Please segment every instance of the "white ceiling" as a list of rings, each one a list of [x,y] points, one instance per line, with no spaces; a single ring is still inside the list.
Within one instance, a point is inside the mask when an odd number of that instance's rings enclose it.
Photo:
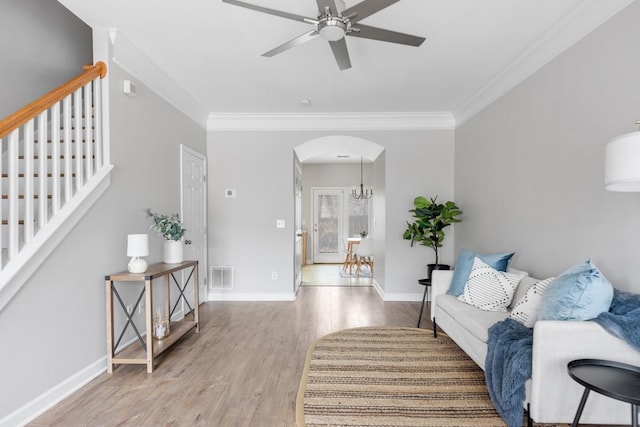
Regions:
[[[271,58],[261,57],[263,53],[311,29],[311,25],[257,12],[215,0],[58,0],[92,27],[115,28],[209,113],[233,115],[254,114],[399,113],[451,112],[458,124],[475,113],[613,15],[633,0],[403,0],[363,20],[364,24],[426,37],[427,41],[418,48],[352,37],[346,37],[353,68],[339,71],[327,42],[319,37]],[[317,16],[316,0],[245,0],[251,3],[279,10],[311,17]],[[345,0],[347,8],[361,0]],[[301,105],[302,99],[310,99],[311,106]]]

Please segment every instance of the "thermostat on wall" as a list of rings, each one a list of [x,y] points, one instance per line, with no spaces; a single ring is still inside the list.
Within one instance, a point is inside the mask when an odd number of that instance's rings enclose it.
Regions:
[[[236,196],[236,190],[234,189],[225,189],[225,197],[228,198],[235,198]]]
[[[123,92],[126,96],[131,97],[136,97],[136,87],[134,83],[129,80],[124,80],[123,83]]]

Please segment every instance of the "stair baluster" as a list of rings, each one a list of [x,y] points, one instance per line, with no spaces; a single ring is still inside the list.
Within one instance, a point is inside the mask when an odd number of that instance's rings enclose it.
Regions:
[[[47,257],[40,250],[46,247],[49,252],[54,249],[53,242],[47,243],[55,234],[71,224],[90,206],[85,203],[94,201],[108,186],[108,178],[112,167],[109,163],[108,144],[102,139],[102,87],[101,80],[106,74],[106,66],[100,62],[93,66],[86,66],[83,73],[20,110],[0,121],[0,135],[1,151],[0,174],[2,181],[0,188],[2,207],[0,211],[0,245],[2,252],[0,259],[0,310],[20,286],[10,282],[14,277],[27,276],[31,273],[20,274],[20,269],[28,264],[29,259],[36,255],[41,260]],[[100,190],[96,195],[91,195],[92,190]]]

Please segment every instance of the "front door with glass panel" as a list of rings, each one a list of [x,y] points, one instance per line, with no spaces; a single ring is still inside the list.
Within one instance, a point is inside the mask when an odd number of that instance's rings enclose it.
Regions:
[[[369,232],[369,224],[370,200],[356,200],[351,197],[351,189],[347,188],[312,188],[314,220],[313,263],[343,263],[345,258],[347,249],[347,238],[360,235],[362,231]]]
[[[314,225],[314,263],[339,263],[343,261],[344,257],[344,244],[342,239],[344,225],[342,219],[344,215],[344,191],[341,189],[313,189]]]

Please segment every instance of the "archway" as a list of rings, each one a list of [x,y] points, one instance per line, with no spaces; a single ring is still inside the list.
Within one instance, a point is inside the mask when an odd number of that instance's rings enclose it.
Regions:
[[[374,162],[384,150],[383,146],[362,138],[342,135],[332,135],[314,139],[306,142],[294,148],[296,154],[301,163],[321,157],[328,159],[333,157],[337,163],[337,155],[349,155],[358,162],[361,155],[367,160]]]
[[[384,147],[367,139],[344,135],[331,135],[310,140],[294,148],[295,158],[301,165],[297,166],[295,170],[301,170],[313,168],[315,172],[310,174],[315,178],[309,181],[302,177],[304,192],[300,191],[300,199],[295,202],[296,210],[294,216],[296,223],[296,229],[301,233],[306,230],[308,254],[312,253],[315,241],[313,224],[311,187],[317,182],[318,171],[322,170],[333,176],[345,176],[337,170],[348,170],[348,178],[340,184],[334,180],[329,186],[350,187],[356,183],[354,179],[358,176],[357,172],[361,157],[368,163],[367,167],[368,173],[366,184],[371,185],[375,188],[373,203],[374,207],[370,213],[372,217],[370,232],[371,237],[379,236],[380,242],[384,242],[383,229],[375,229],[375,212],[381,212],[384,206],[384,175],[385,165]],[[308,256],[305,260],[311,260],[316,258]],[[300,264],[296,262],[296,269]],[[298,274],[298,269],[293,276]]]

